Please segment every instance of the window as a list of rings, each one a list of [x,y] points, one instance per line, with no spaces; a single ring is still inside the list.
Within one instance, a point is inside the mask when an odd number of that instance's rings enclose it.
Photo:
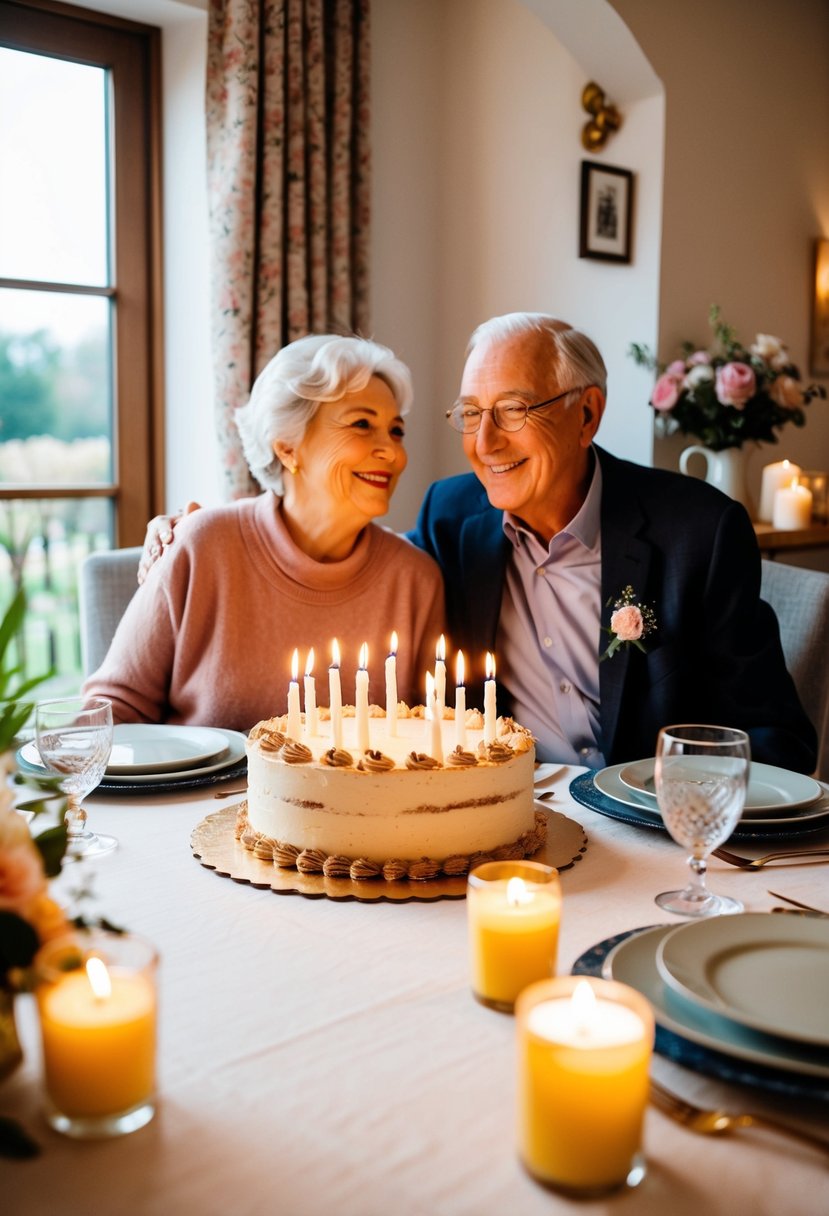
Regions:
[[[160,443],[163,432],[160,294],[159,30],[44,0],[0,0],[0,158],[5,186],[0,193],[0,612],[20,584],[27,588],[29,606],[20,657],[31,674],[54,664],[61,673],[78,679],[79,653],[75,587],[78,564],[91,549],[140,543],[147,520],[159,509],[163,476]]]

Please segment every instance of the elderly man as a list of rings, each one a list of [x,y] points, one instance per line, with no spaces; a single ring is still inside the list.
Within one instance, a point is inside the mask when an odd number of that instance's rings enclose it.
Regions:
[[[750,734],[753,758],[801,771],[814,770],[817,740],[785,667],[774,612],[759,599],[759,550],[744,508],[697,480],[619,460],[593,444],[605,406],[606,368],[593,342],[568,325],[542,314],[516,313],[485,322],[471,337],[458,401],[446,417],[460,434],[473,473],[432,484],[410,538],[437,559],[444,573],[452,643],[477,656],[488,650],[497,654],[501,705],[536,734],[540,759],[600,766],[653,755],[658,728],[671,723],[708,722],[742,727]],[[639,611],[619,615],[611,632],[613,609],[628,602]],[[469,703],[483,703],[473,687]]]

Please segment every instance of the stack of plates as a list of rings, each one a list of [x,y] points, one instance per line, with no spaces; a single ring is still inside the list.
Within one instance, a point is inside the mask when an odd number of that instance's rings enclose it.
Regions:
[[[670,926],[657,926],[625,938],[605,958],[602,969],[605,977],[627,983],[645,995],[653,1007],[657,1024],[680,1038],[752,1066],[757,1064],[824,1081],[829,1092],[829,1022],[825,1016],[829,1001],[829,919],[746,913]]]
[[[243,776],[246,770],[245,735],[237,731],[214,728],[141,724],[121,724],[114,727],[112,750],[104,778],[97,789],[121,793],[178,790]],[[23,746],[16,754],[22,772],[41,773],[45,771],[34,740]]]
[[[810,777],[765,764],[752,762],[745,808],[733,837],[737,839],[761,838],[780,834],[793,835],[829,828],[829,788]],[[616,765],[576,778],[569,789],[576,800],[603,814],[640,826],[665,829],[657,804],[654,780],[654,758],[633,763]]]

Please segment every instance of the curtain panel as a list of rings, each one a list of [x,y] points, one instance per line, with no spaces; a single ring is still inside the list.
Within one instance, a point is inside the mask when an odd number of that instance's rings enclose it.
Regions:
[[[210,0],[206,99],[213,350],[216,417],[227,497],[236,498],[259,490],[248,470],[234,422],[234,411],[247,400],[254,378],[281,346],[310,332],[368,332],[368,256],[370,165],[369,126],[369,0]]]

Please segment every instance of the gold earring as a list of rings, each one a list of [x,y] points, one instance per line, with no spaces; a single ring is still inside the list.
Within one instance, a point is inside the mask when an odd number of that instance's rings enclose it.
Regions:
[[[295,461],[290,468],[290,472],[294,477],[298,473],[299,467]]]

